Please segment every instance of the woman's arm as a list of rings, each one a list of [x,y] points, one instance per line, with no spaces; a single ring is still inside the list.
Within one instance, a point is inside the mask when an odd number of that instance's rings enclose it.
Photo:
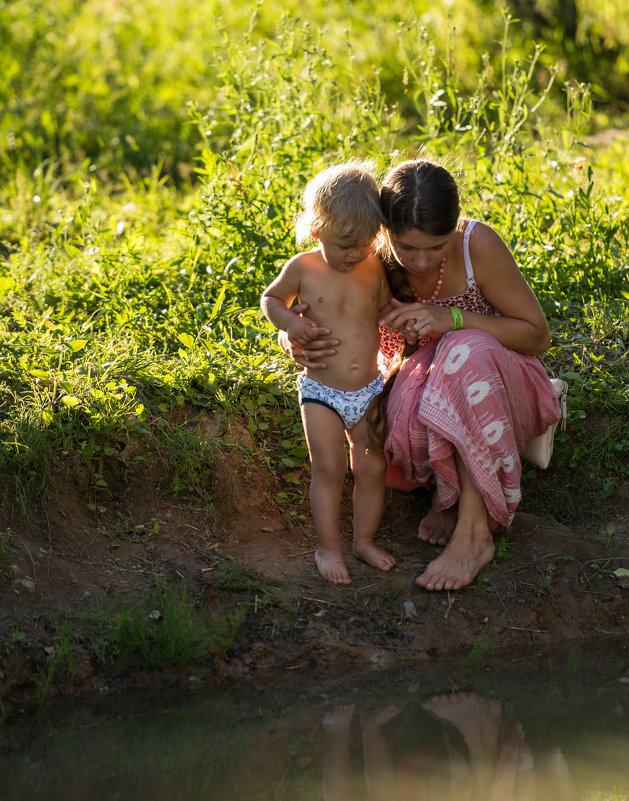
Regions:
[[[477,224],[470,236],[470,254],[474,268],[475,279],[487,299],[501,316],[493,316],[462,310],[463,327],[483,330],[492,335],[507,348],[530,355],[541,355],[550,345],[550,335],[546,319],[537,299],[522,275],[507,246],[493,229],[483,224]],[[438,336],[452,329],[454,322],[449,308],[419,303],[398,304],[397,308],[385,316],[382,322],[402,331],[408,321],[416,319],[413,329],[420,338],[430,334]]]
[[[475,328],[481,328],[491,334],[506,347],[519,352],[539,356],[550,347],[551,341],[548,325],[543,311],[535,295],[521,273],[510,250],[498,234],[489,226],[481,223],[475,226],[470,237],[470,255],[474,269],[476,282],[491,305],[500,313],[501,317],[488,317],[468,312],[463,312],[464,325],[468,314]],[[477,317],[484,317],[484,325],[478,324]]]

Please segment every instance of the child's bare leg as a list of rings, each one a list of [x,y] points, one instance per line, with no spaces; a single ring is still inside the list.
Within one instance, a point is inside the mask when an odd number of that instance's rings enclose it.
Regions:
[[[388,571],[395,565],[396,561],[392,555],[374,543],[384,501],[386,464],[383,456],[368,448],[367,432],[368,428],[367,420],[363,417],[352,429],[346,432],[350,447],[350,457],[354,483],[353,498],[353,552],[356,557],[381,570]]]
[[[339,416],[332,410],[320,404],[306,403],[302,405],[302,418],[310,455],[312,477],[310,489],[311,512],[318,543],[315,555],[315,561],[322,576],[331,582],[337,584],[350,584],[351,580],[343,558],[340,525],[340,505],[343,485],[347,469],[347,459],[345,448],[344,426]]]
[[[429,590],[455,590],[470,584],[482,568],[492,560],[495,548],[489,524],[487,510],[481,493],[477,490],[463,461],[457,451],[456,457],[461,489],[459,500],[457,523],[451,538],[443,551],[416,580],[416,584]]]
[[[395,705],[390,705],[362,720],[363,748],[365,771],[370,801],[391,801],[398,796],[397,778],[391,753],[390,748],[382,732],[382,727],[397,715],[401,709]]]
[[[350,742],[351,724],[355,708],[354,704],[338,706],[324,716],[323,721],[326,737],[322,779],[323,789],[323,794],[325,801],[350,801],[354,796],[352,790],[353,786],[350,756]]]

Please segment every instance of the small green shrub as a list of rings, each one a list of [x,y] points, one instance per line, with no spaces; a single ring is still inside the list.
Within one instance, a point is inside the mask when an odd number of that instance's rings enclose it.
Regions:
[[[224,657],[244,617],[241,607],[230,609],[217,609],[214,615],[200,610],[189,601],[185,585],[181,583],[171,585],[162,577],[146,599],[111,610],[96,607],[87,613],[84,621],[92,631],[89,643],[101,665],[118,673],[130,668],[162,669],[168,667],[183,668],[192,664],[203,664],[212,653]]]
[[[60,678],[72,682],[76,675],[76,668],[74,660],[74,654],[77,644],[76,635],[71,623],[67,620],[56,625],[54,640],[44,664],[38,668],[35,683],[36,695],[39,703],[43,704],[47,698],[54,680]]]

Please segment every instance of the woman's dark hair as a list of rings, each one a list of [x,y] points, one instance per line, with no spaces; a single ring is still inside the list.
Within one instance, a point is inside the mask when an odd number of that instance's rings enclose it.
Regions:
[[[415,297],[408,283],[406,271],[399,265],[391,247],[390,234],[399,234],[410,229],[415,229],[432,236],[446,236],[456,228],[460,213],[460,205],[458,187],[452,174],[440,164],[429,160],[418,159],[403,162],[389,171],[383,181],[380,193],[380,201],[383,214],[385,231],[380,239],[379,251],[393,295],[402,302],[413,302]]]
[[[414,228],[433,236],[445,236],[455,229],[460,213],[459,193],[455,179],[447,169],[436,162],[418,159],[404,162],[389,171],[383,182],[380,195],[382,209],[385,219],[385,225],[389,232],[397,233]]]
[[[379,251],[393,296],[403,302],[414,302],[416,298],[408,282],[407,274],[394,256],[389,238],[390,234],[399,234],[410,229],[415,229],[432,236],[446,236],[455,230],[460,214],[459,192],[455,179],[444,166],[428,160],[419,159],[406,161],[391,169],[382,182],[380,198],[386,232],[381,238]],[[417,346],[403,346],[390,366],[390,374],[383,391],[371,406],[368,415],[370,445],[376,450],[383,448],[386,424],[386,404],[396,376],[404,358],[415,350]]]

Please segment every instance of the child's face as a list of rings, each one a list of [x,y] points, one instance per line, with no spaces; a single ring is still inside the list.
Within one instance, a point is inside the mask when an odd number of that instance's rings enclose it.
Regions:
[[[366,242],[358,242],[355,237],[340,235],[328,230],[322,230],[312,234],[319,241],[321,253],[324,259],[333,269],[343,272],[348,272],[374,252],[374,239]]]

